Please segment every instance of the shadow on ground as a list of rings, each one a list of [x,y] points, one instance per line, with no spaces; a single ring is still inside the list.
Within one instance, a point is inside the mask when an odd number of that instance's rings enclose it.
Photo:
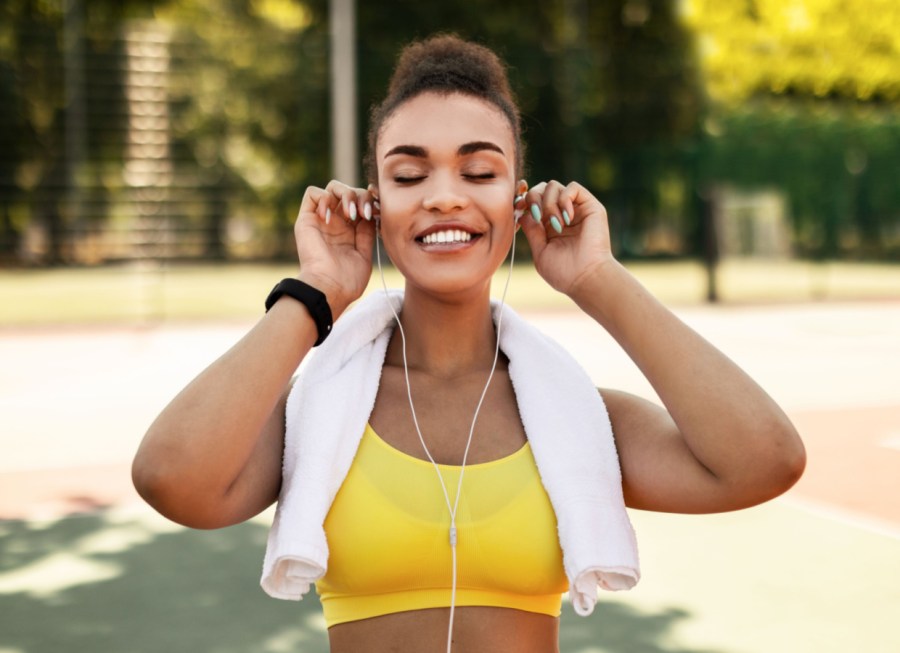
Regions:
[[[593,613],[585,618],[577,616],[570,605],[564,603],[560,626],[560,653],[724,653],[707,649],[686,648],[675,645],[667,645],[666,641],[671,630],[676,623],[691,616],[687,611],[675,607],[652,613],[637,610],[627,605],[610,601],[603,598],[597,605]]]
[[[140,520],[116,518],[103,512],[45,523],[18,521],[0,521],[0,651],[7,653],[165,653],[199,652],[236,653],[327,652],[327,642],[319,602],[314,595],[298,603],[272,600],[258,586],[267,528],[254,522],[214,532],[154,527]],[[618,603],[603,602],[589,619],[578,618],[565,604],[560,632],[562,653],[710,653],[714,652],[669,648],[660,643],[674,624],[689,615],[677,609],[648,615]]]
[[[298,603],[272,600],[258,586],[267,529],[253,522],[218,531],[173,530],[158,532],[137,521],[112,521],[102,513],[59,520],[43,527],[20,521],[0,523],[0,649],[24,653],[174,653],[327,652],[327,639],[320,621],[320,606],[315,597]]]

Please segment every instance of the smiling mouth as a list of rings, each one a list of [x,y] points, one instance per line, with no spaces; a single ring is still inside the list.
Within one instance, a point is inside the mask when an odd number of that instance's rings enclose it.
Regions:
[[[458,229],[446,229],[433,232],[421,237],[417,237],[416,241],[425,245],[452,245],[468,243],[481,237],[481,234],[466,231]]]

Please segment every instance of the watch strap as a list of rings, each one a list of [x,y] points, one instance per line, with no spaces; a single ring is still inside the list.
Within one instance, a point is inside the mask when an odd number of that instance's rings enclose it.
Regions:
[[[266,299],[265,304],[267,313],[279,298],[285,295],[289,296],[303,304],[316,324],[318,336],[314,346],[320,345],[330,333],[333,325],[333,316],[325,295],[319,290],[295,278],[286,278],[277,283]]]

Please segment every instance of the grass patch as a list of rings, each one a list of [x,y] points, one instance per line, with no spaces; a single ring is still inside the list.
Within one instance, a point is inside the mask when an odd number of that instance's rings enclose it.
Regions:
[[[96,268],[0,271],[0,327],[23,327],[48,325],[139,324],[192,320],[250,320],[262,314],[264,297],[278,279],[296,274],[296,266],[283,264],[180,265],[131,264]],[[900,299],[900,265],[878,264],[783,262],[734,260],[722,264],[717,275],[722,303],[823,301],[828,300]],[[628,263],[629,270],[664,303],[675,305],[696,304],[705,301],[707,279],[701,265],[692,261]],[[507,299],[512,306],[521,310],[565,310],[574,307],[571,301],[545,284],[531,265],[516,266]],[[392,268],[384,270],[388,287],[402,287],[402,277]],[[502,268],[493,281],[494,296],[499,296],[506,280],[506,268]],[[382,284],[376,272],[366,292],[379,289]]]

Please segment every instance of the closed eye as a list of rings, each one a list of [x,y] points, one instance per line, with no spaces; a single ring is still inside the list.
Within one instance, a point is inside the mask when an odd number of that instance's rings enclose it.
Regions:
[[[412,184],[423,180],[426,176],[394,176],[393,181],[398,184]]]
[[[463,175],[466,179],[473,180],[488,180],[496,178],[495,174],[491,172],[487,173],[473,174],[467,174]]]

